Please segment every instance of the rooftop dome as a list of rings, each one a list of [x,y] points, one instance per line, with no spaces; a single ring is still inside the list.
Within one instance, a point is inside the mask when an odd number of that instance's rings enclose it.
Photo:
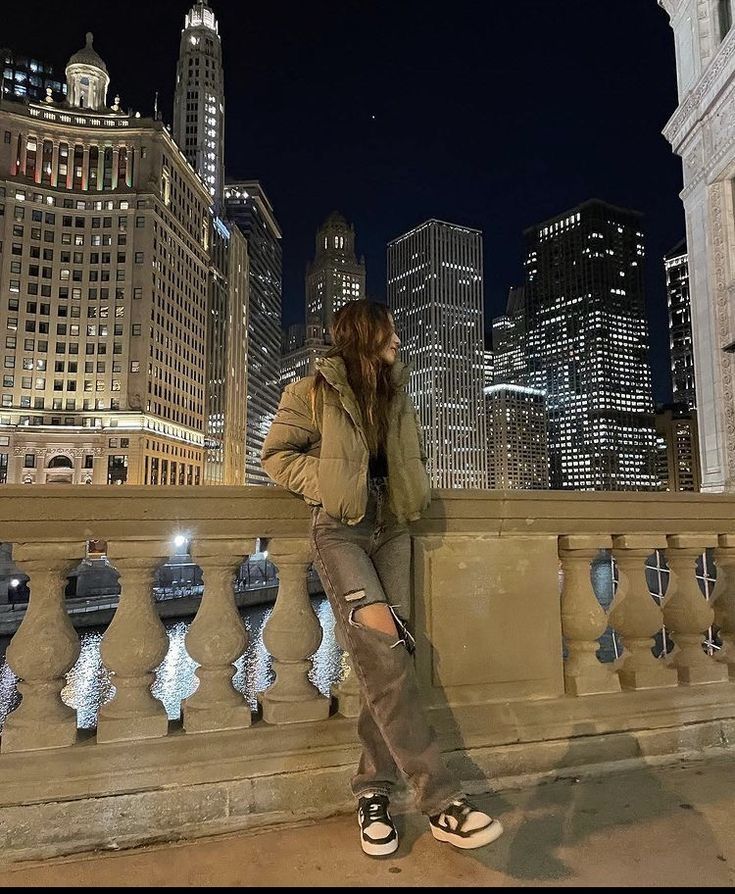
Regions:
[[[82,64],[96,67],[107,73],[106,64],[92,46],[93,38],[92,32],[86,32],[86,43],[84,47],[70,57],[67,67],[77,64]]]

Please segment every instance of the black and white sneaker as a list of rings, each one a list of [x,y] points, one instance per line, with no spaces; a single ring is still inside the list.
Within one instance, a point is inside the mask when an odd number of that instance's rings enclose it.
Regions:
[[[430,830],[436,840],[448,842],[459,848],[470,849],[484,846],[499,838],[503,831],[501,823],[480,810],[466,799],[454,801],[440,813],[429,817]]]
[[[368,793],[359,798],[358,809],[358,822],[360,827],[361,845],[364,853],[371,856],[382,856],[391,854],[398,849],[398,835],[388,810],[389,800],[387,795],[372,793]]]

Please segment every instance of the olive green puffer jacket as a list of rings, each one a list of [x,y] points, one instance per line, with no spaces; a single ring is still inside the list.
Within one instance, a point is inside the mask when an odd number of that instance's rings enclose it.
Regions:
[[[321,391],[323,398],[317,408],[316,421],[312,417],[311,392],[315,376],[307,376],[285,388],[273,423],[264,443],[261,457],[264,470],[276,483],[301,496],[311,505],[321,505],[329,515],[349,525],[361,522],[366,510],[369,451],[362,425],[359,405],[348,382],[344,362],[339,355],[318,359],[317,366],[328,384]],[[389,507],[400,522],[415,521],[428,506],[431,498],[422,436],[417,414],[405,389],[410,369],[397,359],[392,368],[392,376],[398,388],[391,406],[386,443]]]

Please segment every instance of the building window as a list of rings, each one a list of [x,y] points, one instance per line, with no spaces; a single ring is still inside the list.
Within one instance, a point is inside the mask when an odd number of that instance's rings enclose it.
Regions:
[[[107,484],[121,485],[125,483],[127,479],[127,473],[128,463],[126,455],[112,455],[108,457],[108,473]]]
[[[31,453],[26,453],[24,460],[24,468],[36,468],[36,458],[35,454]]]

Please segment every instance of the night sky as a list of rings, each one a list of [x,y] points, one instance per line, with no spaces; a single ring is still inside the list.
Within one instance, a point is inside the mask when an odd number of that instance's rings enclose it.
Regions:
[[[484,232],[486,321],[504,309],[508,286],[522,282],[523,229],[592,197],[643,211],[647,251],[647,300],[651,334],[655,398],[670,400],[667,318],[662,257],[684,234],[680,164],[660,132],[676,107],[675,61],[669,19],[653,0],[463,0],[443,4],[401,0],[277,3],[212,0],[223,42],[226,92],[226,167],[228,178],[261,179],[284,233],[284,324],[303,320],[305,264],[313,253],[315,230],[333,208],[341,211],[356,226],[358,253],[365,254],[369,295],[385,298],[385,243],[431,216],[478,228]],[[156,89],[165,121],[171,122],[176,60],[187,0],[121,4],[75,0],[61,11],[46,1],[5,4],[0,43],[58,65],[59,72],[90,30],[111,75],[110,100],[119,91],[123,105],[150,114]]]

